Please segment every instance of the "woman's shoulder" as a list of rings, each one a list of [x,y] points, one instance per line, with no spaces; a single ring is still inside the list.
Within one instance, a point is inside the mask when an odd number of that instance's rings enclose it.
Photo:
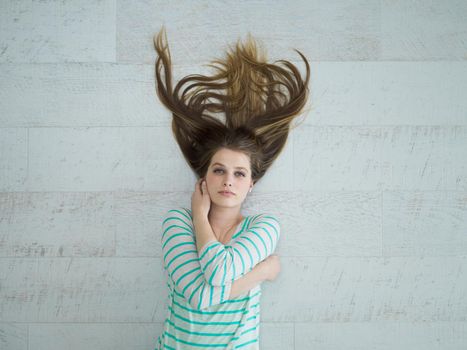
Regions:
[[[186,208],[182,207],[174,207],[166,210],[162,220],[162,236],[161,238],[162,242],[168,242],[170,238],[175,235],[177,236],[181,233],[187,233],[191,236],[194,236],[194,232],[193,227],[191,216],[191,211]],[[182,238],[183,240],[187,238]],[[165,243],[163,246],[165,247]],[[167,246],[170,247],[170,245]]]
[[[279,220],[277,215],[273,213],[269,212],[261,212],[263,213],[259,213],[252,215],[248,215],[253,218],[252,219],[253,222],[273,222],[279,224]]]
[[[180,219],[187,223],[187,224],[191,225],[192,221],[192,216],[191,209],[190,209],[183,207],[176,207],[169,209],[165,212],[164,219],[165,220],[172,218],[175,219]]]
[[[262,228],[267,231],[273,230],[278,234],[281,229],[278,217],[276,214],[269,212],[256,213],[258,214],[249,215],[250,219],[248,222],[248,229],[255,228]]]

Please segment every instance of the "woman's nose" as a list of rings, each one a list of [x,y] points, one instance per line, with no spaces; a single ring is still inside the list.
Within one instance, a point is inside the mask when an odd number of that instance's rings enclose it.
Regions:
[[[232,182],[229,174],[227,174],[226,176],[225,174],[224,181],[224,185],[231,186]]]

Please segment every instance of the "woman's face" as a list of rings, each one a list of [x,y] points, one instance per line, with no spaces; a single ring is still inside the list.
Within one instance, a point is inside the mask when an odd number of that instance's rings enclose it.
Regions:
[[[212,202],[219,206],[228,207],[241,205],[253,183],[251,176],[250,160],[248,156],[241,152],[223,148],[216,152],[212,158],[206,174],[206,181],[208,192]],[[232,192],[234,194],[226,195],[220,193],[225,190]]]

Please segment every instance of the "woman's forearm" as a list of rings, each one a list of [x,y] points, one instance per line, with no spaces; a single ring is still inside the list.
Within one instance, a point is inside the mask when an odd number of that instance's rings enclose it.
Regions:
[[[267,279],[266,271],[263,264],[259,263],[251,270],[249,272],[233,282],[232,285],[229,297],[229,300],[235,298],[244,293],[250,290],[258,285]]]
[[[199,253],[207,243],[211,241],[218,241],[217,237],[215,236],[211,226],[207,217],[201,215],[194,211],[193,214],[193,224],[195,233],[197,250]]]

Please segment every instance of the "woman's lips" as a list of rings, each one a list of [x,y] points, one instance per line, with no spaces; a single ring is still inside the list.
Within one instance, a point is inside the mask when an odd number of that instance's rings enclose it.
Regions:
[[[234,194],[235,193],[229,192],[220,191],[219,193],[224,196],[233,196]]]

